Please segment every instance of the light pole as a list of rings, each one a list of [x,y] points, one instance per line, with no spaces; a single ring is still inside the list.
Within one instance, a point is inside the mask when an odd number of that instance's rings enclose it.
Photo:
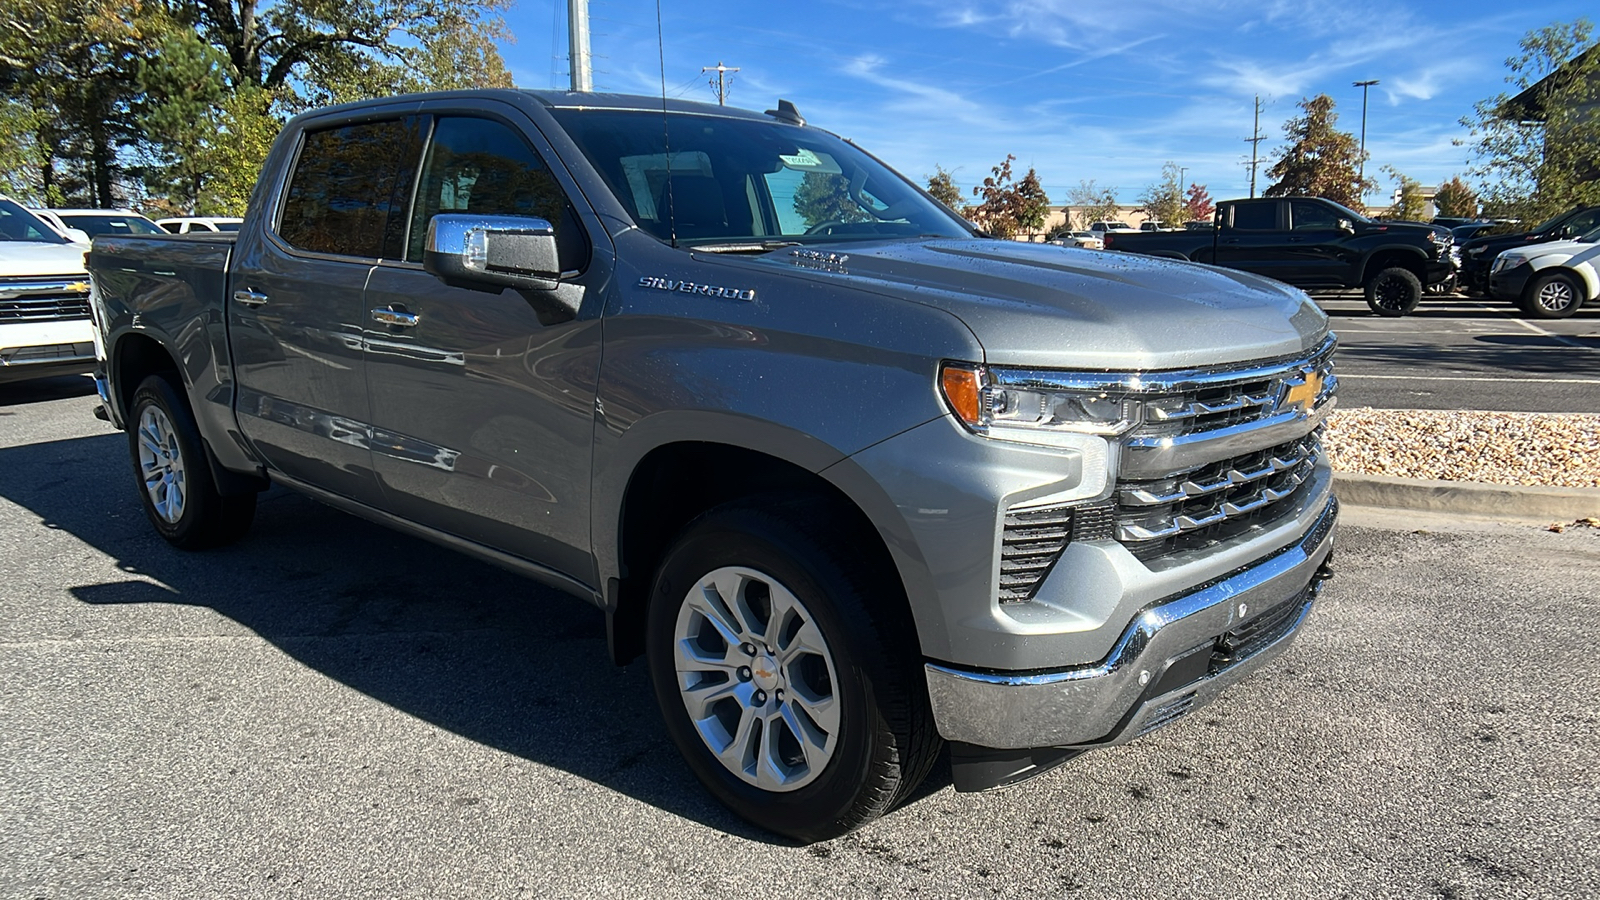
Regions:
[[[1358,188],[1364,205],[1365,188],[1364,171],[1364,163],[1366,158],[1365,147],[1365,139],[1367,104],[1368,91],[1371,86],[1379,84],[1379,79],[1352,82],[1354,86],[1363,88],[1363,98],[1360,146],[1360,154],[1358,182]]]

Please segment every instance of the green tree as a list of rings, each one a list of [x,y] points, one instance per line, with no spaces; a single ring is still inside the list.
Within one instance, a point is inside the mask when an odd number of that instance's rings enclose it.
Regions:
[[[1476,195],[1471,189],[1458,175],[1438,187],[1434,200],[1438,215],[1445,217],[1460,218],[1469,218],[1478,215],[1478,203]]]
[[[1475,104],[1473,113],[1460,121],[1471,133],[1466,141],[1477,160],[1470,172],[1480,179],[1483,204],[1500,215],[1518,216],[1526,220],[1543,219],[1576,205],[1600,203],[1600,99],[1600,54],[1591,22],[1583,18],[1570,23],[1557,23],[1528,32],[1519,42],[1520,53],[1504,61],[1509,72],[1505,79],[1517,93],[1504,92]]]
[[[936,165],[935,175],[925,176],[928,193],[952,210],[959,213],[963,210],[962,196],[960,190],[954,182],[952,173],[945,170],[940,166]]]
[[[1275,182],[1265,190],[1265,196],[1315,196],[1329,199],[1360,211],[1363,194],[1377,186],[1371,178],[1362,183],[1357,170],[1363,158],[1355,136],[1336,129],[1337,117],[1334,101],[1325,93],[1299,102],[1304,114],[1285,123],[1284,134],[1289,143],[1275,153],[1276,161],[1266,174]]]
[[[793,201],[794,209],[803,219],[808,228],[827,222],[849,223],[870,221],[871,217],[849,196],[849,181],[842,175],[808,171],[795,191]]]
[[[1083,220],[1077,224],[1081,228],[1087,228],[1092,222],[1116,220],[1120,214],[1120,207],[1115,194],[1115,188],[1100,188],[1094,179],[1080,181],[1078,186],[1069,190],[1069,198],[1071,205],[1079,208],[1078,216]]]
[[[1409,221],[1428,221],[1427,206],[1420,183],[1416,180],[1405,175],[1393,166],[1384,166],[1383,171],[1389,174],[1396,182],[1395,201],[1385,212],[1384,216],[1389,219]]]
[[[1014,216],[1019,227],[1031,237],[1042,230],[1050,214],[1050,200],[1035,170],[1031,167],[1021,181],[1016,184],[1013,192],[1014,198],[1013,202]]]
[[[1214,204],[1205,185],[1190,183],[1185,202],[1186,210],[1190,221],[1208,221],[1212,219],[1215,211]]]
[[[1181,170],[1176,162],[1169,161],[1163,165],[1161,181],[1148,186],[1141,198],[1141,205],[1147,216],[1158,222],[1171,225],[1181,224],[1189,219],[1181,181]]]

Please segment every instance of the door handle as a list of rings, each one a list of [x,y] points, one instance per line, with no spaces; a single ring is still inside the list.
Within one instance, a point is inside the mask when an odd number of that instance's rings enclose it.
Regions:
[[[1233,238],[1222,240],[1222,243],[1229,244],[1238,244],[1241,239]]]
[[[249,307],[259,307],[265,305],[268,301],[268,296],[262,293],[247,289],[243,289],[234,291],[233,300],[237,303]]]
[[[414,327],[419,323],[420,317],[416,314],[401,310],[386,307],[373,309],[371,313],[373,320],[383,324],[400,327]]]
[[[1286,239],[1290,242],[1303,242],[1304,238],[1299,236],[1291,236]]]

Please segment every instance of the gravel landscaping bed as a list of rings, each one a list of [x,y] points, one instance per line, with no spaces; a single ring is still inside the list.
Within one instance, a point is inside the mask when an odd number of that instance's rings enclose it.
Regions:
[[[1350,408],[1335,411],[1324,440],[1335,470],[1348,473],[1516,485],[1538,485],[1564,487],[1600,487],[1600,415]]]

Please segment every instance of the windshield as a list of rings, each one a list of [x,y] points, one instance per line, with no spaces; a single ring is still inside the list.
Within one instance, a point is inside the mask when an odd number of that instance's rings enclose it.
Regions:
[[[641,229],[659,238],[690,246],[723,243],[747,244],[829,242],[917,236],[966,237],[971,228],[942,205],[924,196],[902,177],[857,148],[828,133],[772,122],[677,113],[666,118],[656,112],[553,109],[553,113]]]
[[[19,205],[10,200],[0,199],[0,241],[38,242],[52,244],[65,244],[70,242]]]
[[[1581,243],[1600,243],[1600,227],[1597,227],[1573,239],[1575,241]]]
[[[104,234],[159,234],[164,233],[152,223],[140,216],[132,215],[102,214],[69,214],[57,213],[59,217],[67,227],[80,229],[92,237]]]
[[[1334,201],[1321,198],[1326,203],[1330,205],[1354,222],[1368,222],[1373,221],[1366,216],[1356,212]]]

